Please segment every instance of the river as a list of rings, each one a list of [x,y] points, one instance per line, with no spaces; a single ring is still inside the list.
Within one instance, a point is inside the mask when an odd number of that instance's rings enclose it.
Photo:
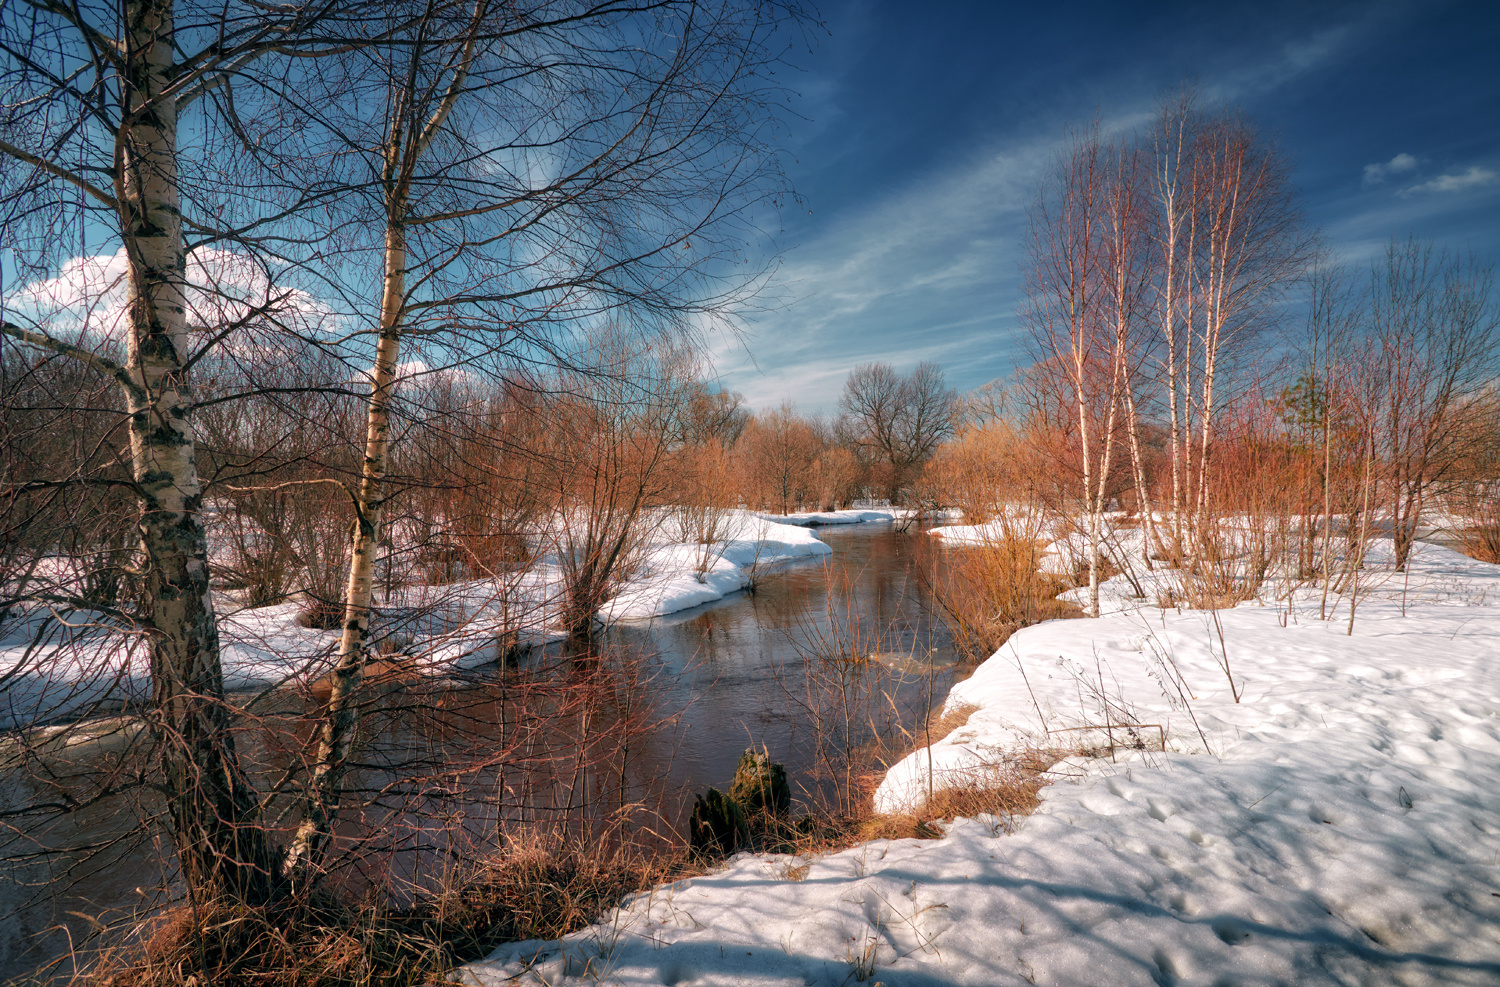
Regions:
[[[680,831],[694,793],[727,785],[743,750],[762,747],[787,766],[796,799],[804,806],[849,798],[829,766],[829,755],[871,736],[918,729],[961,671],[945,627],[928,613],[923,583],[911,570],[917,533],[873,523],[820,528],[817,534],[835,550],[831,557],[794,563],[763,577],[755,590],[642,624],[615,625],[600,642],[606,652],[630,657],[606,674],[571,655],[539,655],[419,702],[395,704],[377,716],[358,782],[372,804],[343,830],[360,854],[345,879],[365,889],[416,886],[457,858],[483,852],[503,827],[581,813],[594,824],[628,814],[644,832]],[[57,824],[38,845],[95,844],[91,855],[42,856],[0,878],[0,980],[24,973],[80,940],[92,925],[87,916],[123,916],[150,908],[164,883],[160,837],[132,824],[155,807],[114,802]],[[271,717],[247,739],[262,780],[284,769],[285,751],[306,739],[307,723]],[[545,693],[562,715],[542,726],[525,688],[554,688],[559,676],[583,684],[582,691]],[[871,661],[827,663],[830,649]],[[471,757],[470,769],[450,773],[450,764]],[[12,806],[21,794],[13,785],[4,797]],[[545,772],[514,766],[548,762]],[[607,814],[610,805],[634,810]]]

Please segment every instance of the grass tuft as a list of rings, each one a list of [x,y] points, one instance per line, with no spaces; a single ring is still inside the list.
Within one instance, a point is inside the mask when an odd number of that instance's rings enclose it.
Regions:
[[[222,902],[176,907],[153,919],[135,946],[107,950],[78,982],[86,987],[404,987],[443,983],[455,965],[483,957],[503,942],[558,938],[591,924],[632,893],[690,873],[687,854],[653,853],[637,848],[570,844],[540,837],[522,837],[404,909],[373,905],[346,907],[325,896],[292,899],[261,908]]]

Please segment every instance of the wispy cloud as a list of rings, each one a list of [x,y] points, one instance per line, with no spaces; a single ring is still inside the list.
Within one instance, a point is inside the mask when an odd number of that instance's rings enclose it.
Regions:
[[[951,165],[845,216],[791,254],[778,279],[790,302],[758,318],[746,341],[755,361],[743,349],[724,347],[714,357],[725,384],[745,393],[752,406],[764,407],[789,397],[810,410],[831,407],[849,369],[857,363],[882,360],[902,366],[941,356],[954,374],[953,329],[982,322],[990,345],[966,358],[996,364],[991,376],[1004,372],[1015,301],[1003,288],[1015,281],[1026,212],[1041,169],[1052,153],[1057,140],[1050,135]]]
[[[1312,32],[1304,37],[1285,43],[1276,53],[1243,66],[1231,69],[1205,82],[1201,90],[1211,104],[1232,103],[1251,96],[1272,92],[1340,58],[1358,38],[1358,32],[1348,24]]]
[[[1366,187],[1382,184],[1392,175],[1402,174],[1413,171],[1417,168],[1418,162],[1414,156],[1408,153],[1403,152],[1397,154],[1387,162],[1368,164],[1363,167],[1363,183]]]
[[[1490,169],[1475,165],[1461,173],[1440,175],[1430,180],[1401,190],[1398,194],[1404,197],[1432,193],[1456,193],[1493,184],[1500,179],[1500,174]]]
[[[850,369],[857,364],[880,359],[905,369],[926,358],[940,361],[955,385],[968,388],[1008,373],[1022,351],[1015,334],[1026,233],[1026,212],[1045,166],[1064,141],[1068,125],[1086,123],[1092,112],[1101,112],[1100,127],[1107,134],[1125,131],[1150,120],[1160,95],[1157,76],[1115,93],[1110,106],[1057,106],[1054,120],[1029,119],[1024,132],[994,133],[987,153],[971,154],[909,178],[900,188],[851,209],[823,227],[789,255],[777,280],[788,304],[762,314],[744,340],[720,347],[712,359],[724,385],[744,393],[751,407],[769,407],[789,397],[808,411],[830,410]],[[1368,25],[1362,22],[1313,32],[1199,82],[1198,95],[1205,109],[1230,104],[1289,86],[1347,56]],[[1409,154],[1377,167],[1403,172]]]

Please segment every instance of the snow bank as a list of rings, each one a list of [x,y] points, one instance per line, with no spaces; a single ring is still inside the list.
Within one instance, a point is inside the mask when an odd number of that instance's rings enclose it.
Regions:
[[[1407,577],[1386,577],[1359,606],[1353,637],[1347,636],[1347,601],[1323,621],[1317,595],[1303,591],[1278,605],[1245,605],[1217,614],[1126,605],[1127,588],[1107,583],[1114,608],[1102,618],[1052,622],[1021,631],[948,699],[975,708],[966,725],[931,751],[937,784],[983,768],[1017,746],[1074,744],[1084,728],[1129,722],[1155,748],[1157,722],[1166,733],[1166,753],[1121,749],[1114,757],[1064,760],[1041,808],[1008,836],[994,819],[960,820],[940,842],[884,841],[814,860],[742,855],[721,872],[641,894],[599,925],[558,942],[509,945],[464,972],[470,982],[657,984],[1076,984],[1494,984],[1500,978],[1500,572],[1436,546],[1422,545]],[[916,801],[927,788],[927,751],[894,768],[877,795],[887,809]]]
[[[32,722],[43,709],[48,720],[121,709],[149,699],[149,656],[138,635],[122,634],[97,614],[67,610],[58,614],[39,608],[0,622],[0,730]],[[410,649],[436,674],[495,660],[501,634],[518,629],[520,642],[536,645],[562,636],[556,625],[565,583],[555,558],[512,578],[509,584],[486,580],[400,589],[392,606],[377,605],[374,634],[390,633],[411,641]],[[606,622],[647,619],[715,601],[746,586],[768,567],[831,554],[832,549],[808,529],[736,511],[726,520],[727,539],[711,545],[690,545],[663,539],[648,546],[633,577],[600,612]],[[324,671],[336,651],[337,632],[304,628],[297,623],[300,602],[239,611],[222,595],[215,601],[220,611],[221,658],[226,688],[239,691],[274,687]]]
[[[668,542],[651,548],[639,572],[600,612],[606,621],[637,620],[660,616],[712,602],[749,585],[758,569],[793,561],[831,554],[833,550],[802,525],[782,518],[768,518],[736,510],[727,525],[731,535],[724,541],[708,546]]]
[[[836,525],[872,522],[888,522],[908,519],[916,513],[908,509],[896,508],[883,508],[881,509],[846,509],[833,511],[792,513],[784,515],[764,514],[758,515],[767,520],[782,524],[806,527]]]

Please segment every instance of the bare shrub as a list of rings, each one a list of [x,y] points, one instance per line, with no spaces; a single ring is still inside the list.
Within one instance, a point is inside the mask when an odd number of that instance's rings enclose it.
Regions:
[[[1023,500],[1039,474],[1041,466],[1032,444],[1026,441],[1008,421],[991,420],[965,426],[953,440],[941,446],[925,470],[917,495],[937,506],[960,508],[967,524],[984,524],[999,516],[1007,503]]]
[[[751,420],[736,450],[742,487],[750,501],[762,508],[784,514],[800,508],[813,494],[813,472],[822,448],[822,441],[813,423],[801,417],[788,400]]]
[[[1477,560],[1500,564],[1500,491],[1493,482],[1472,482],[1462,484],[1453,500],[1460,518],[1455,533],[1461,552]]]
[[[783,684],[789,699],[803,709],[813,728],[812,746],[815,779],[828,785],[823,801],[823,814],[839,817],[863,816],[876,781],[869,744],[882,733],[868,714],[872,701],[887,683],[879,656],[885,649],[889,628],[879,626],[854,608],[848,573],[829,570],[825,578],[831,590],[825,599],[823,621],[803,621],[792,639],[799,658],[800,683],[792,687]]]
[[[643,551],[665,516],[659,511],[671,494],[670,455],[693,374],[686,352],[616,334],[598,340],[596,362],[585,371],[562,375],[555,384],[562,394],[551,411],[545,445],[553,509],[552,534],[564,584],[560,623],[573,638],[588,638],[593,632],[597,613],[641,564]]]
[[[1083,612],[1075,605],[1056,598],[1071,586],[1061,577],[1040,572],[1038,568],[1046,542],[1040,538],[1041,514],[1021,511],[1008,516],[977,545],[935,547],[928,544],[922,551],[926,557],[916,570],[926,583],[939,612],[952,633],[957,650],[976,661],[990,657],[1017,629],[1049,619],[1076,616]]]
[[[813,464],[808,486],[815,506],[823,510],[837,510],[846,508],[858,498],[865,481],[866,471],[853,451],[844,446],[836,444],[826,444]]]
[[[350,535],[348,499],[342,488],[334,484],[319,484],[300,488],[294,501],[289,535],[300,569],[300,589],[305,602],[298,616],[299,622],[306,626],[327,629],[339,626],[344,616],[343,592],[350,545]]]
[[[694,547],[694,573],[701,582],[722,554],[724,542],[736,534],[734,509],[738,499],[730,454],[716,439],[703,444],[686,446],[673,453],[670,470],[676,477],[674,488],[668,495],[671,500],[671,523],[676,539]]]

